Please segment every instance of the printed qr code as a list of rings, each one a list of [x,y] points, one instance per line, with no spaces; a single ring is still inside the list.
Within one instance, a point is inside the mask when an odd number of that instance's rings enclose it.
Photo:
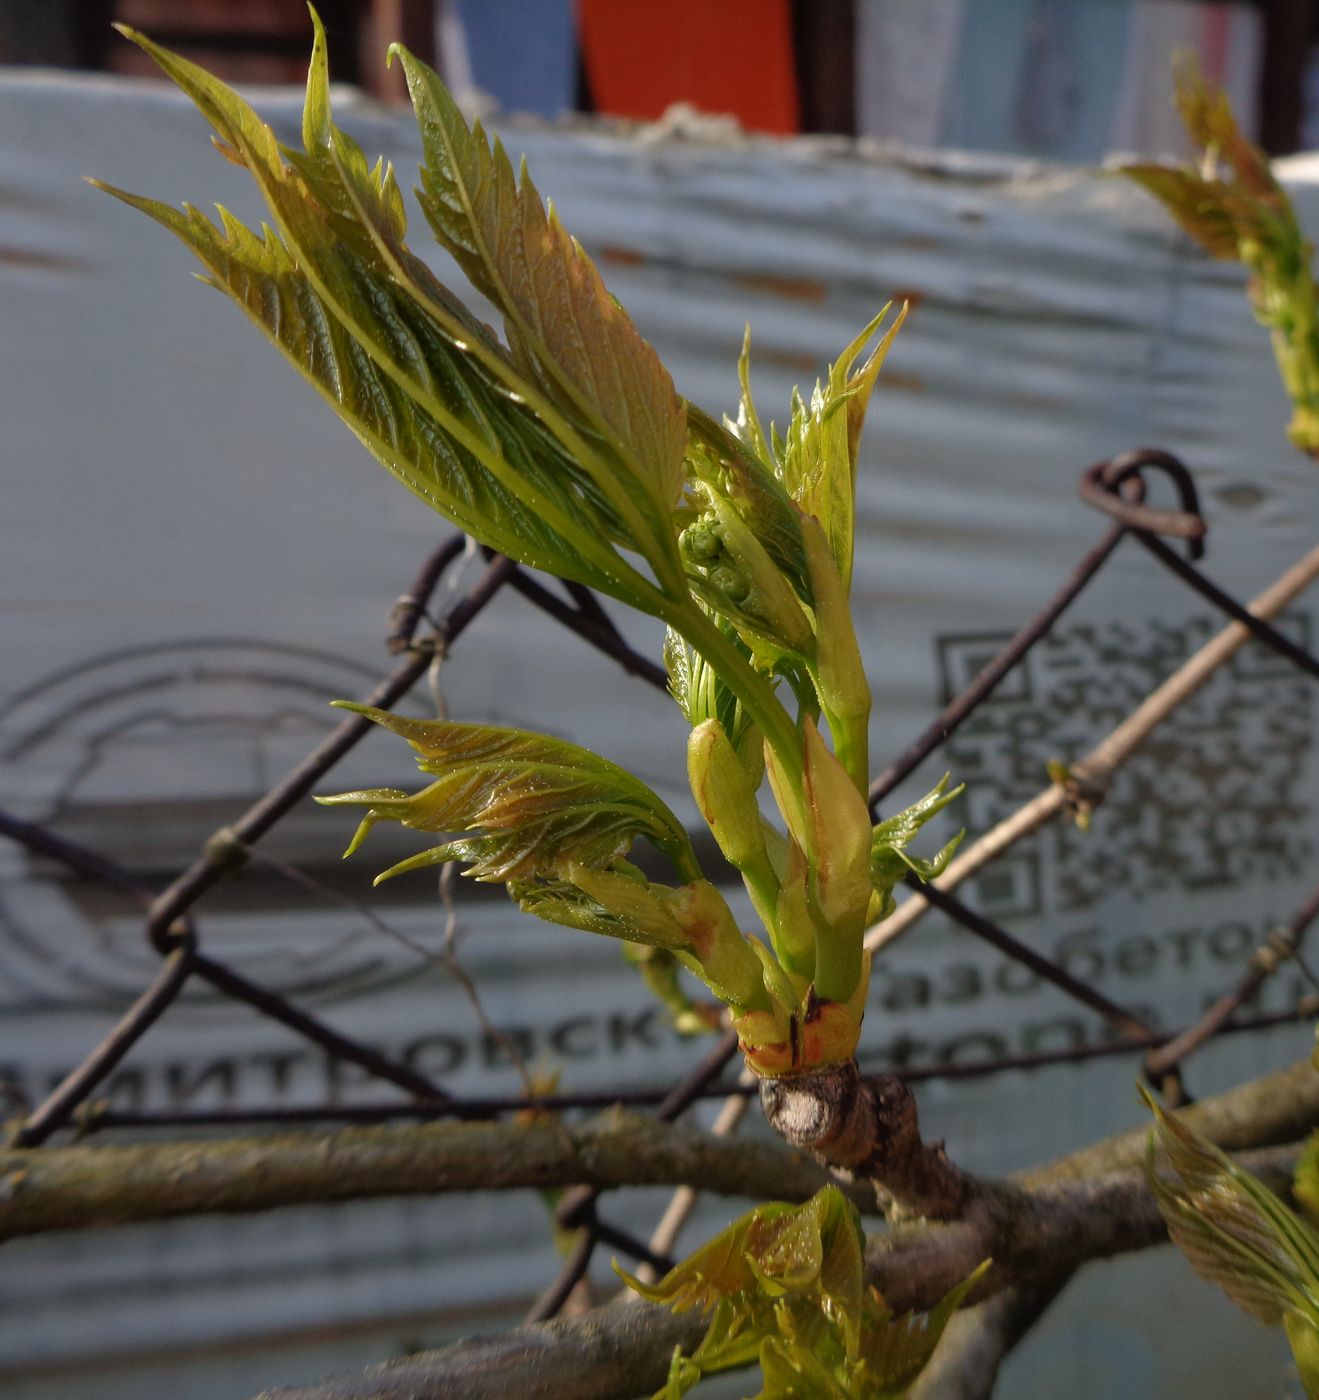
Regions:
[[[1087,831],[1055,822],[989,870],[978,882],[978,896],[1001,916],[1085,909],[1118,889],[1141,895],[1174,889],[1189,892],[1302,875],[1315,854],[1313,810],[1319,783],[1310,760],[1314,736],[1314,685],[1288,661],[1252,642],[1152,734],[1118,774]],[[1102,622],[1065,626],[1043,640],[960,729],[944,751],[955,780],[968,783],[963,819],[972,837],[989,829],[1046,786],[1048,761],[1072,762],[1084,755],[1222,627],[1221,618],[1202,616],[1178,622]],[[1008,633],[938,637],[938,657],[945,702],[967,685],[1007,639]],[[1293,612],[1280,626],[1302,645],[1309,645],[1310,617]]]

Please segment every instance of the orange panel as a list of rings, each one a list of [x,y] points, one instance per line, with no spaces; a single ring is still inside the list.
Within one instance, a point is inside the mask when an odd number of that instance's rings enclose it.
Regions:
[[[577,0],[583,59],[597,111],[649,121],[659,117],[669,105],[682,100],[711,113],[733,113],[747,129],[787,135],[799,131],[799,110],[788,0]]]

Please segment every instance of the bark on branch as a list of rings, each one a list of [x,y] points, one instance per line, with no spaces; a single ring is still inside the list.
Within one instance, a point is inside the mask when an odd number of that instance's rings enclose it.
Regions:
[[[986,1188],[950,1162],[940,1143],[926,1144],[920,1136],[915,1100],[907,1086],[894,1076],[864,1078],[853,1060],[806,1074],[760,1081],[761,1100],[767,1120],[790,1145],[812,1151],[822,1162],[879,1186],[903,1213],[935,1219],[957,1219]]]
[[[718,1194],[803,1201],[831,1179],[813,1159],[778,1143],[738,1141],[640,1116],[611,1112],[579,1124],[453,1123],[342,1129],[335,1132],[131,1145],[85,1145],[0,1151],[0,1238],[213,1212],[251,1212],[289,1205],[400,1195],[576,1185],[610,1187],[693,1183]],[[859,1207],[874,1209],[873,1194],[855,1191]]]
[[[266,1392],[257,1400],[507,1400],[629,1400],[661,1386],[675,1344],[690,1351],[704,1334],[706,1319],[689,1313],[674,1317],[662,1309],[633,1300],[620,1300],[580,1318],[524,1327],[501,1336],[469,1339],[434,1352],[417,1354],[368,1371]],[[1008,1266],[996,1267],[979,1298],[1014,1285],[1016,1278],[1057,1278],[1060,1259],[1072,1268],[1091,1259],[1148,1246],[1167,1238],[1141,1171],[1132,1169],[1097,1182],[1069,1182],[1042,1193],[1040,1217]],[[991,1237],[983,1226],[959,1221],[949,1225],[916,1224],[894,1233],[872,1250],[867,1262],[870,1276],[893,1308],[928,1308],[984,1258]],[[1298,1147],[1247,1155],[1243,1160],[1275,1188],[1285,1186],[1299,1152]]]
[[[333,1376],[307,1386],[282,1387],[265,1392],[257,1400],[621,1400],[652,1392],[663,1385],[674,1348],[695,1349],[704,1333],[707,1321],[695,1314],[674,1315],[655,1305],[622,1299],[583,1317],[527,1326],[499,1336],[469,1339],[439,1351],[404,1357],[354,1375]]]
[[[1086,1261],[1157,1244],[1167,1237],[1140,1167],[1151,1130],[1142,1126],[1012,1179],[1012,1201],[1029,1207],[1012,1216],[980,1211],[977,1202],[967,1218],[949,1223],[912,1222],[872,1241],[867,1260],[870,1276],[893,1308],[928,1308],[987,1255],[996,1263],[978,1297],[983,1300],[1009,1289],[1047,1289]],[[624,1400],[660,1386],[675,1342],[689,1349],[703,1334],[703,1321],[688,1314],[677,1318],[643,1303],[612,1304],[582,1318],[520,1329],[500,1337],[466,1341],[368,1372],[270,1392],[261,1400],[496,1400],[514,1394],[542,1400]],[[1206,1137],[1229,1149],[1290,1142],[1319,1124],[1319,1076],[1308,1060],[1184,1110],[1182,1116]],[[1284,1146],[1243,1154],[1243,1162],[1276,1189],[1286,1189],[1299,1147]],[[986,1200],[1003,1203],[1009,1196],[989,1190]]]

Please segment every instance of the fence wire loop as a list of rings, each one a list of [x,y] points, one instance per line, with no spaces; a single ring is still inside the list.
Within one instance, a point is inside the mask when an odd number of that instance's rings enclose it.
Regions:
[[[1190,560],[1199,560],[1205,553],[1204,540],[1208,527],[1201,513],[1197,489],[1188,468],[1178,458],[1163,450],[1146,448],[1129,451],[1094,464],[1082,474],[1077,492],[1085,503],[1107,514],[1129,529],[1186,540]],[[1152,469],[1169,478],[1177,492],[1181,510],[1158,509],[1145,504],[1146,491],[1143,473]]]

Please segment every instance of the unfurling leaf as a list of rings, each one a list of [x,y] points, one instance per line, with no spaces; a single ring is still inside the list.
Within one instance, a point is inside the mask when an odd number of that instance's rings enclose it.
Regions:
[[[647,524],[656,547],[672,552],[668,516],[680,493],[686,432],[685,409],[658,357],[605,288],[593,263],[542,202],[524,167],[517,177],[498,138],[491,145],[479,121],[470,128],[438,75],[397,44],[390,50],[402,63],[421,132],[424,155],[420,201],[437,239],[454,257],[470,281],[501,311],[515,358],[569,416],[605,441],[620,467],[620,480],[631,506]]]
[[[871,841],[870,868],[878,909],[872,909],[871,917],[875,919],[887,917],[894,907],[892,891],[910,870],[925,882],[937,878],[947,866],[965,834],[959,831],[931,860],[910,855],[906,848],[926,823],[961,794],[963,786],[948,789],[949,775],[945,775],[927,795],[899,813],[874,825]]]
[[[811,604],[812,598],[805,552],[801,536],[801,512],[775,471],[769,450],[760,437],[744,438],[736,424],[720,424],[695,406],[688,406],[689,436],[686,466],[692,498],[708,507],[717,498],[727,502],[769,555],[802,602]]]
[[[675,1356],[668,1385],[654,1400],[685,1395],[703,1376],[761,1361],[763,1387],[756,1400],[899,1400],[926,1364],[949,1319],[987,1268],[986,1262],[923,1318],[888,1314],[880,1297],[864,1283],[864,1239],[858,1215],[836,1187],[828,1186],[800,1208],[775,1203],[756,1208],[702,1247],[653,1287],[622,1274],[633,1290],[676,1311],[698,1308],[711,1316],[706,1336],[691,1357]]]
[[[870,865],[871,825],[867,805],[839,760],[828,749],[809,715],[804,724],[804,767],[805,849],[810,871],[812,898],[829,934],[818,939],[816,955],[815,990],[821,1001],[849,1002],[863,977],[862,938],[871,892]]]
[[[644,520],[632,503],[632,492],[649,501],[650,486],[638,487],[616,461],[605,462],[538,385],[405,246],[406,213],[391,169],[368,165],[359,147],[332,124],[323,32],[317,20],[300,152],[282,146],[245,100],[202,69],[125,30],[199,106],[225,151],[249,171],[269,206],[274,227],[254,234],[222,209],[219,229],[188,205],[181,210],[101,186],[171,229],[202,259],[212,284],[229,293],[327,399],[371,453],[424,500],[484,543],[519,560],[601,589],[647,611],[656,611],[655,590],[620,554],[613,543],[639,549],[660,570],[677,557],[671,528],[658,531],[658,506]],[[684,434],[680,405],[667,452],[680,462]],[[669,502],[676,496],[678,466],[670,466]]]
[[[1276,359],[1294,410],[1288,432],[1294,444],[1313,457],[1319,457],[1319,302],[1311,266],[1313,249],[1303,235],[1292,203],[1274,176],[1266,154],[1241,135],[1225,92],[1205,82],[1189,61],[1177,73],[1177,104],[1189,136],[1204,152],[1203,166],[1178,168],[1148,163],[1127,164],[1120,170],[1158,199],[1182,228],[1214,257],[1241,261],[1251,273],[1249,295],[1258,319],[1271,330]]]
[[[318,799],[327,805],[362,804],[369,808],[348,851],[351,855],[378,820],[396,820],[417,831],[463,835],[401,863],[378,877],[377,882],[404,871],[455,860],[466,862],[473,879],[499,882],[560,875],[572,864],[598,869],[625,855],[635,838],[645,838],[685,872],[695,870],[695,858],[682,825],[654,791],[617,765],[573,744],[524,731],[477,724],[407,719],[365,706],[340,702],[341,707],[361,713],[412,743],[422,771],[438,775],[434,783],[413,796],[394,789],[359,791]]]
[[[871,696],[843,581],[819,522],[810,516],[803,521],[803,536],[815,605],[816,644],[809,663],[811,677],[839,759],[860,794],[866,791],[868,780],[868,727],[871,709]]]
[[[1310,1400],[1319,1400],[1319,1325],[1312,1316],[1296,1309],[1284,1315],[1283,1326],[1296,1364],[1299,1377]]]
[[[850,586],[853,559],[856,461],[867,404],[880,368],[907,313],[905,305],[860,369],[852,370],[858,356],[882,324],[891,307],[885,306],[831,367],[824,383],[817,383],[808,405],[795,393],[790,421],[780,454],[783,480],[789,494],[805,515],[813,515],[822,525],[839,570],[845,595]]]
[[[1159,1139],[1175,1177],[1172,1181],[1156,1170],[1152,1156],[1147,1170],[1153,1191],[1172,1238],[1199,1275],[1220,1286],[1239,1307],[1269,1325],[1286,1324],[1289,1337],[1302,1343],[1296,1354],[1304,1376],[1309,1367],[1308,1393],[1314,1395],[1315,1328],[1319,1328],[1319,1233],[1256,1178],[1161,1107],[1141,1089],[1155,1117]]]

